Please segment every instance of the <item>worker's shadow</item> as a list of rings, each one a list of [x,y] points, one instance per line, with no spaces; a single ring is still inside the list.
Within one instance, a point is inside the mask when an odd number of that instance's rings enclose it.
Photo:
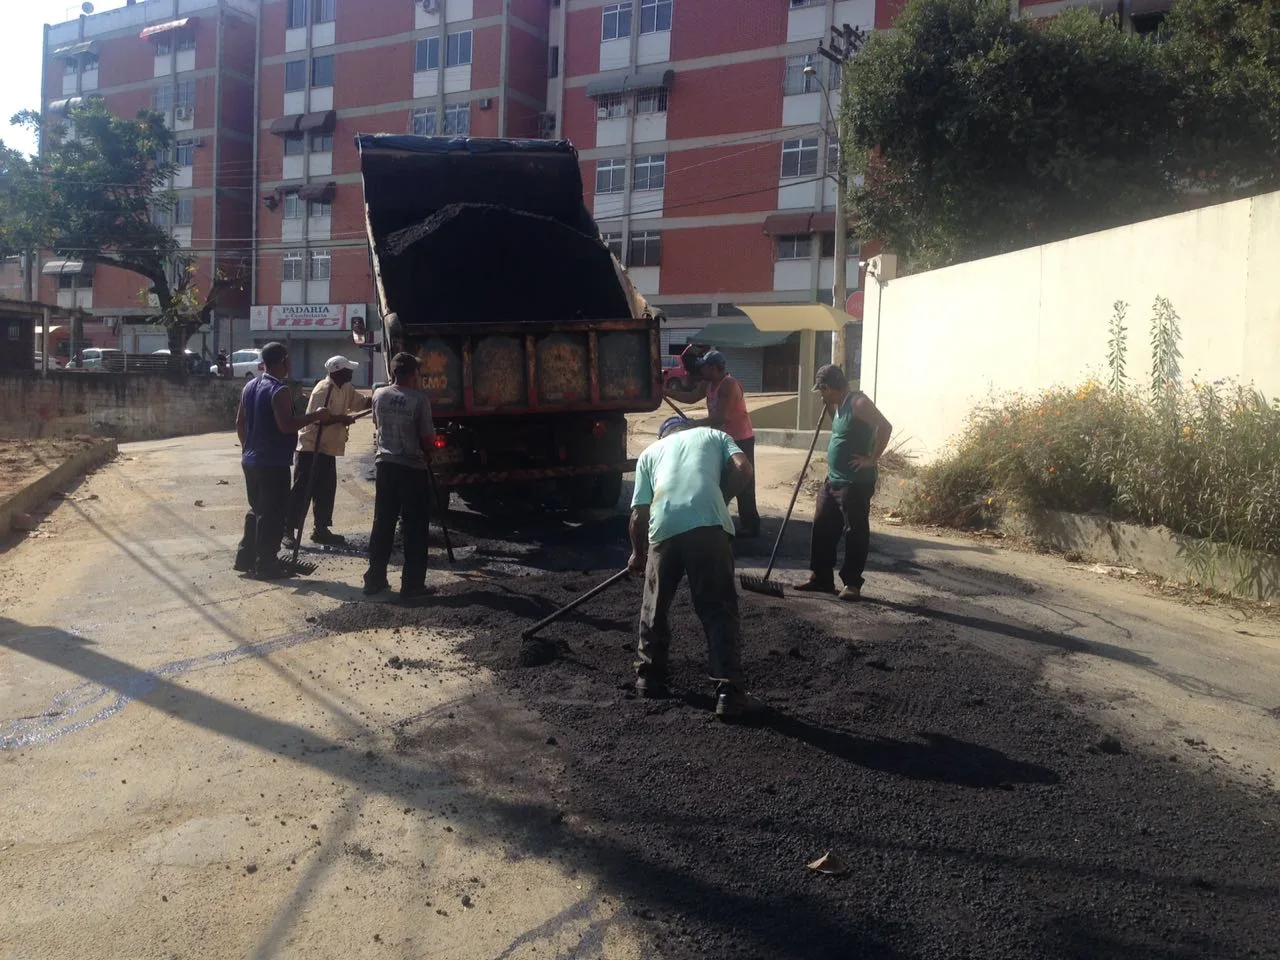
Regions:
[[[747,715],[742,723],[771,731],[809,745],[833,757],[862,767],[911,779],[982,789],[1013,789],[1016,784],[1052,785],[1059,781],[1058,775],[1048,767],[1013,759],[998,750],[961,740],[937,732],[921,732],[917,741],[878,736],[862,736],[841,729],[817,725],[766,706],[761,706]],[[704,695],[685,698],[704,708],[711,706]]]

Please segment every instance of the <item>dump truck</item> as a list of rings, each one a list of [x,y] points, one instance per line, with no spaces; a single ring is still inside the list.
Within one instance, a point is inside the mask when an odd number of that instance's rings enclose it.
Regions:
[[[608,249],[584,203],[578,153],[568,141],[365,135],[358,138],[370,254],[382,327],[382,356],[387,366],[398,351],[418,356],[439,437],[431,460],[439,483],[473,503],[486,501],[515,484],[546,491],[554,485],[560,499],[574,506],[609,507],[618,502],[625,473],[635,469],[627,454],[627,413],[653,411],[663,402],[659,320]]]

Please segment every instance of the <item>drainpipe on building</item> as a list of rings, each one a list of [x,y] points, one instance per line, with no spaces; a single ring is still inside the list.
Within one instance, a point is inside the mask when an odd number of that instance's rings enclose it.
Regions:
[[[222,159],[221,140],[222,118],[222,98],[223,44],[225,25],[225,9],[220,5],[218,12],[218,26],[216,38],[215,65],[215,108],[213,142],[214,156],[212,210],[211,285],[216,282],[218,270],[219,217],[220,203],[219,187]],[[210,323],[212,331],[212,353],[216,358],[220,344],[220,324],[216,308],[210,312]]]
[[[504,0],[503,7],[503,22],[501,38],[500,67],[498,109],[498,137],[507,137],[507,105],[509,73],[511,15],[511,0]]]
[[[253,94],[254,100],[252,142],[252,180],[250,198],[251,207],[250,272],[250,307],[258,303],[257,271],[260,248],[258,233],[259,225],[260,151],[261,99],[260,93],[261,85],[263,14],[261,3],[256,12],[256,26],[254,84]],[[234,345],[234,332],[229,336],[228,355],[232,352]]]
[[[630,258],[631,212],[635,173],[635,141],[634,137],[635,115],[635,92],[624,88],[622,95],[624,99],[624,106],[627,111],[626,158],[625,185],[622,214],[622,263],[625,269]],[[632,7],[632,28],[629,39],[630,50],[628,72],[634,76],[638,68],[638,42],[640,26],[638,3],[633,0]]]
[[[567,23],[568,9],[567,0],[563,0],[559,8],[559,19],[557,40],[560,60],[557,88],[557,98],[555,106],[555,122],[554,137],[560,139],[563,135],[563,116],[566,93],[567,35]]]

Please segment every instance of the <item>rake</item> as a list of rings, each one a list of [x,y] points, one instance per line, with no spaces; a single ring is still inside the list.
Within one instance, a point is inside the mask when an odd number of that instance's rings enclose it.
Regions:
[[[803,483],[826,416],[827,411],[824,405],[819,417],[805,461],[797,481],[785,516],[776,538],[771,554],[768,567],[763,577],[755,577],[744,574],[740,575],[740,584],[744,590],[784,599],[785,594],[783,585],[769,580],[776,561],[776,557],[800,490]]]

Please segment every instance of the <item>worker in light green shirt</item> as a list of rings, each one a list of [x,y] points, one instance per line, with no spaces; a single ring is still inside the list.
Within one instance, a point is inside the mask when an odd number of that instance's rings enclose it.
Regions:
[[[692,601],[707,637],[711,677],[716,684],[716,715],[727,721],[743,714],[747,707],[740,662],[740,632],[732,546],[734,527],[726,505],[754,477],[751,462],[726,432],[703,426],[695,426],[680,416],[664,422],[657,442],[644,451],[637,462],[630,525],[632,549],[629,570],[644,573],[644,588],[639,628],[636,690],[645,699],[666,696],[669,641],[669,610],[681,581],[688,576]]]
[[[833,421],[828,451],[828,476],[818,495],[811,537],[810,579],[794,588],[801,592],[836,593],[834,574],[838,544],[844,538],[844,558],[840,573],[843,586],[838,595],[844,601],[860,600],[870,540],[870,509],[877,479],[877,466],[892,434],[892,426],[866,394],[851,390],[841,367],[826,364],[817,371],[813,391],[820,394]]]

